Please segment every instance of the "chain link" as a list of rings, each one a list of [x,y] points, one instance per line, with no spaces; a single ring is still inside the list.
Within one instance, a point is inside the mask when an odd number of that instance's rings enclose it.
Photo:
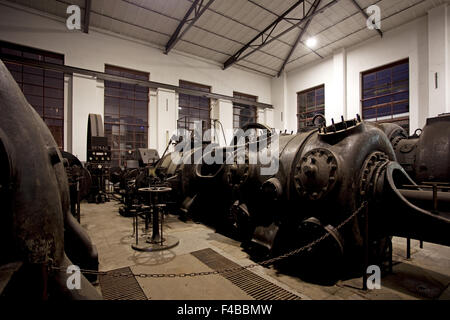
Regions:
[[[311,249],[315,246],[329,237],[331,233],[327,232],[323,236],[304,246],[284,254],[261,262],[230,268],[212,271],[208,271],[187,273],[135,273],[128,273],[109,271],[100,271],[81,269],[79,270],[84,274],[107,275],[114,277],[123,277],[128,278],[128,277],[151,278],[180,278],[204,276],[225,274],[237,272],[261,266],[268,266],[285,259],[298,254],[308,249]],[[343,227],[359,214],[367,205],[367,201],[365,201],[356,211],[335,228],[336,232]],[[65,269],[63,268],[54,266],[50,266],[50,269],[62,271]]]

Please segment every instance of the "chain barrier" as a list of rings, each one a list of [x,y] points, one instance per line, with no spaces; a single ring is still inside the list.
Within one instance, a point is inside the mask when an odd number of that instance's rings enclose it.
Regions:
[[[312,248],[329,237],[330,233],[326,232],[323,236],[304,246],[284,254],[261,262],[230,268],[212,271],[185,273],[128,273],[109,271],[98,271],[94,270],[80,269],[80,272],[84,274],[107,275],[114,277],[128,277],[151,278],[178,278],[193,277],[224,274],[242,271],[260,266],[268,266],[285,259],[298,254],[308,249]],[[367,205],[367,201],[365,201],[357,210],[334,229],[337,231],[343,227],[359,214]],[[50,269],[63,272],[65,269],[61,267],[49,266]]]

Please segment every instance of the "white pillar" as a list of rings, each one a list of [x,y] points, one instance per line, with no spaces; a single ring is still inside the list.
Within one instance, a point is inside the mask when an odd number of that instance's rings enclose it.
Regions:
[[[158,115],[157,108],[158,103],[157,98],[157,91],[153,89],[150,89],[149,94],[149,110],[148,114],[149,118],[148,122],[149,126],[148,133],[148,148],[150,149],[154,149],[158,150],[158,139],[157,122],[158,124],[157,113]],[[159,155],[162,156],[162,154]]]
[[[343,49],[336,51],[333,56],[333,88],[327,87],[325,89],[325,116],[327,120],[327,123],[331,123],[331,119],[334,118],[335,122],[339,122],[342,116],[347,119],[348,118],[355,118],[357,115],[348,115],[346,105],[347,98],[346,91],[346,76],[347,72],[346,61],[346,51],[344,47]],[[329,97],[327,100],[327,96]]]
[[[226,142],[225,144],[224,138],[222,133],[222,129],[219,124],[216,126],[216,130],[218,137],[218,141],[221,146],[229,145],[231,141],[233,134],[233,103],[229,100],[222,99],[218,99],[213,101],[211,115],[212,119],[215,119],[220,121],[223,127],[225,134]]]
[[[74,74],[72,80],[72,153],[80,159],[80,161],[86,161],[87,133],[88,116],[90,113],[95,114],[100,114],[104,122],[104,86],[103,81],[98,81],[92,77],[76,74]]]
[[[265,120],[265,124],[269,126],[271,128],[275,128],[274,121],[274,110],[269,108],[265,108],[267,109],[264,109]]]
[[[428,32],[429,74],[429,104],[428,117],[434,117],[442,113],[449,112],[450,95],[448,86],[450,85],[449,80],[448,67],[449,63],[448,59],[449,55],[448,48],[449,50],[448,36],[449,28],[447,12],[448,9],[446,4],[432,9],[428,13]]]
[[[287,122],[285,121],[287,112],[287,85],[286,72],[283,72],[278,79],[277,77],[272,78],[271,92],[272,94],[272,104],[274,108],[272,111],[273,126],[277,131],[284,130]]]
[[[72,154],[72,119],[73,115],[72,108],[72,76],[66,74],[64,77],[64,150]]]
[[[264,124],[266,124],[265,114],[265,110],[260,108],[257,108],[257,123]]]
[[[157,124],[156,122],[157,140],[157,145],[156,147],[160,155],[162,155],[171,137],[176,133],[177,125],[176,95],[175,91],[159,88],[157,91],[157,95],[156,102],[157,100],[156,114]]]

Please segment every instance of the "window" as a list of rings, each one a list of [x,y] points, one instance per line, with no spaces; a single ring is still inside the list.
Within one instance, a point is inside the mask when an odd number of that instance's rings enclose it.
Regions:
[[[255,106],[246,104],[234,103],[233,106],[233,124],[235,129],[241,128],[250,123],[257,123],[257,109]],[[233,95],[236,98],[247,100],[253,102],[257,102],[257,97],[245,94],[234,92]]]
[[[18,84],[27,100],[30,104],[38,113],[47,125],[60,149],[64,149],[64,75],[63,73],[16,63],[5,62],[6,66]],[[62,65],[64,64],[64,56],[62,55],[0,41],[0,52],[3,54],[16,56],[34,60]]]
[[[409,59],[362,73],[362,107],[363,119],[370,121],[375,121],[379,123],[386,122],[390,122],[397,123],[409,132]]]
[[[300,132],[306,128],[312,125],[312,121],[315,115],[319,114],[324,115],[325,110],[324,97],[324,85],[323,85],[297,93],[298,113],[297,115],[298,119],[298,132]]]
[[[105,81],[105,94],[104,111],[105,135],[108,139],[108,144],[111,148],[111,157],[113,166],[117,166],[122,165],[127,158],[127,151],[139,148],[147,148],[148,142],[148,119],[149,89],[138,85],[122,83],[110,81]],[[149,80],[149,74],[142,72],[106,65],[105,68],[105,73],[137,80]]]
[[[178,118],[177,127],[179,129],[194,130],[194,121],[203,121],[203,132],[211,128],[210,105],[210,98],[195,96],[179,93],[179,114]],[[180,80],[179,87],[189,89],[206,92],[211,92],[211,87],[203,85]]]

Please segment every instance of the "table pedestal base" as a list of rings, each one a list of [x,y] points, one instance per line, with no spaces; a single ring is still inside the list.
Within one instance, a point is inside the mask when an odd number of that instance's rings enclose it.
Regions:
[[[179,244],[179,239],[175,237],[169,235],[165,235],[162,244],[161,241],[152,241],[150,237],[148,240],[141,244],[132,244],[132,248],[139,251],[151,252],[154,251],[159,251],[171,249]]]

